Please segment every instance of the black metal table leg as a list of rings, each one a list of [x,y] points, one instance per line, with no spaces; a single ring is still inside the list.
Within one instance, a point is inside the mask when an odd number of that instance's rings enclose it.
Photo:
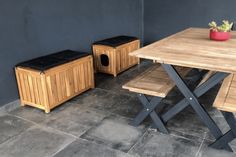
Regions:
[[[226,121],[230,127],[230,130],[218,139],[212,144],[210,146],[214,148],[220,149],[224,148],[225,144],[226,145],[236,138],[236,120],[233,113],[221,111]],[[234,151],[231,149],[226,149],[229,151]]]
[[[219,83],[220,82],[226,77],[230,74],[219,72],[218,72],[215,74],[203,84],[196,88],[193,93],[198,97],[202,96],[204,94]],[[164,122],[166,122],[168,121],[176,115],[183,110],[188,106],[189,106],[189,103],[186,98],[185,98],[180,101],[180,102],[175,105],[165,113],[161,116]]]
[[[166,64],[162,64],[163,67],[170,77],[173,80],[180,91],[184,96],[188,102],[192,107],[198,115],[199,117],[202,121],[208,128],[215,138],[217,139],[221,137],[223,135],[221,131],[212,119],[201,105],[198,100],[196,95],[193,93],[191,91],[187,86],[183,79],[181,77],[172,65]],[[229,147],[227,144],[226,147]]]

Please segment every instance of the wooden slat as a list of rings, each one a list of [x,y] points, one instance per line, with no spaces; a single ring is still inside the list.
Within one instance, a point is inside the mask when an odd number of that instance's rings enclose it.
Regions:
[[[222,42],[213,41],[209,39],[209,29],[193,28],[188,29],[178,33],[140,49],[131,53],[132,56],[154,60],[157,62],[181,66],[197,68],[202,69],[206,69],[212,71],[219,71],[231,73],[236,73],[236,61],[235,63],[236,57],[236,31],[231,32],[233,37],[230,40]]]
[[[42,83],[41,78],[36,78],[37,82],[38,91],[39,95],[39,101],[40,101],[38,105],[42,105],[41,106],[45,105],[44,102],[45,104],[44,99],[44,98]]]
[[[35,102],[36,104],[40,104],[40,101],[38,88],[36,79],[38,78],[32,77],[33,86],[33,90],[35,97]]]
[[[231,74],[224,80],[220,89],[218,93],[213,106],[219,109],[220,110],[231,112],[236,112],[236,85],[234,80],[236,79],[235,76],[236,75]]]
[[[163,97],[165,97],[174,86],[175,86],[174,82],[170,79],[168,75],[164,70],[159,64],[155,64],[155,65],[151,67],[144,72],[139,76],[134,79],[123,86],[124,89],[127,89],[133,92],[140,93],[148,95]],[[181,74],[179,75],[184,76],[192,69],[190,68],[180,67],[176,67],[176,70]]]

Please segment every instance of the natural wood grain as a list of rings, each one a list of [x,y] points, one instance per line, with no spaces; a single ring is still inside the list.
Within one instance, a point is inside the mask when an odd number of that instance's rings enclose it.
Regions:
[[[135,40],[135,41],[130,42],[114,48],[109,46],[103,45],[93,45],[93,51],[95,66],[95,71],[114,75],[115,77],[119,73],[126,70],[131,67],[139,63],[139,58],[135,57],[129,56],[130,53],[140,48],[140,42],[139,40]],[[108,56],[109,60],[109,66],[103,66],[101,63],[100,57],[103,53],[104,54]]]
[[[231,112],[236,112],[236,76],[233,74],[231,74],[224,80],[216,98],[214,103],[214,107],[218,108],[220,110]]]
[[[17,82],[22,106],[23,105],[28,105],[36,107],[45,110],[46,113],[49,113],[51,109],[57,106],[75,96],[91,88],[94,88],[94,80],[93,61],[92,56],[88,56],[76,60],[47,70],[42,73],[42,72],[33,69],[20,67],[15,67]]]
[[[213,41],[209,39],[209,29],[194,28],[190,28],[178,33],[140,49],[133,52],[129,55],[135,56],[140,58],[144,58],[154,60],[157,62],[181,66],[192,67],[194,68],[205,69],[213,71],[219,71],[231,73],[236,73],[236,33],[234,30],[232,33],[232,37],[230,40],[222,42]]]
[[[133,92],[149,95],[161,97],[166,97],[166,96],[175,85],[173,81],[170,79],[168,75],[164,70],[159,64],[154,64],[153,66],[147,69],[147,70],[137,77],[124,85],[123,88],[126,89],[127,89]],[[182,76],[186,76],[186,74],[192,69],[190,68],[180,67],[176,67],[176,69],[179,73]]]

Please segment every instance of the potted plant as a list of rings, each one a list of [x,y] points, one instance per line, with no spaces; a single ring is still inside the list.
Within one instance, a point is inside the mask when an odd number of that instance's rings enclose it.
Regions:
[[[230,31],[232,30],[233,24],[233,23],[228,22],[230,21],[223,20],[222,23],[223,21],[222,25],[218,26],[216,22],[214,21],[213,20],[210,24],[209,22],[210,30],[210,39],[212,40],[221,41],[225,41],[229,39],[230,39]]]

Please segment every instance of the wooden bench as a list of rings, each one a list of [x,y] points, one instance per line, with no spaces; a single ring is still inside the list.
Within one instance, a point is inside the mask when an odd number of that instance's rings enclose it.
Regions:
[[[225,78],[218,93],[213,106],[217,108],[217,109],[221,111],[225,119],[230,127],[230,130],[227,132],[221,137],[214,142],[211,146],[218,149],[224,149],[225,144],[226,145],[234,139],[236,138],[236,120],[234,115],[233,112],[236,112],[236,77],[234,74],[230,74],[229,76]],[[232,148],[231,150],[228,151],[232,151]]]
[[[217,109],[229,112],[236,112],[236,76],[232,74],[225,78],[225,80],[223,82],[221,87],[216,98],[214,103],[214,107],[219,108]]]
[[[175,86],[174,82],[170,79],[168,75],[164,70],[160,64],[154,64],[153,66],[149,68],[139,76],[124,85],[123,86],[124,89],[127,89],[132,92],[138,93],[138,97],[142,103],[144,108],[141,112],[137,115],[132,124],[135,126],[139,125],[146,117],[150,115],[154,123],[154,128],[158,128],[162,133],[168,133],[168,132],[164,124],[159,116],[155,111],[155,110],[159,105],[162,99],[166,97],[167,95]],[[192,68],[179,67],[175,67],[181,76],[186,76],[187,74],[191,69]],[[145,96],[148,95],[155,96],[150,100]]]
[[[129,91],[137,93],[141,93],[147,95],[155,96],[164,98],[165,97],[166,97],[168,93],[172,90],[175,85],[173,81],[170,79],[168,75],[164,70],[159,64],[155,64],[155,65],[147,69],[147,70],[137,77],[124,85],[123,86],[124,89],[128,89]],[[176,67],[176,69],[180,74],[180,75],[184,76],[192,69],[190,68],[180,67]]]

